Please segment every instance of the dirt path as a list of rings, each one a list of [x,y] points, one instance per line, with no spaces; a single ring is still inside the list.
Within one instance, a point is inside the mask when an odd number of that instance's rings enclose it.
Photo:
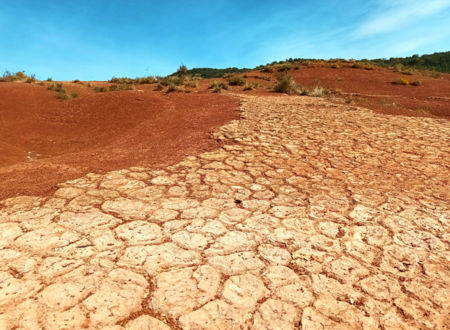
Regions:
[[[227,142],[236,141],[217,150],[190,157],[161,171],[135,167],[100,175],[93,174],[62,184],[51,198],[19,197],[3,201],[0,216],[0,328],[46,329],[78,328],[129,329],[281,329],[358,328],[371,329],[428,328],[445,329],[449,319],[449,197],[450,122],[438,119],[380,115],[360,108],[333,105],[322,100],[305,97],[267,97],[243,96],[243,119],[223,126],[215,136]]]

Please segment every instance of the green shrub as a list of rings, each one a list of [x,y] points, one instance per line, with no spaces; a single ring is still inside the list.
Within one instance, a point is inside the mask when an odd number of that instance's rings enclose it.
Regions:
[[[246,80],[242,77],[234,76],[236,77],[231,77],[227,79],[229,85],[232,86],[244,86],[246,84]]]
[[[274,87],[273,89],[274,91],[279,93],[294,94],[301,94],[303,90],[302,89],[295,81],[292,77],[284,73],[279,73],[281,74],[277,74],[277,82]]]
[[[421,82],[418,80],[411,82],[410,85],[415,86],[421,86]]]

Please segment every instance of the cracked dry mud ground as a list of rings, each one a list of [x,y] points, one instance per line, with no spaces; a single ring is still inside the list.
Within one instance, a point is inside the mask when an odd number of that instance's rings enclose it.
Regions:
[[[92,174],[63,184],[51,198],[21,197],[4,200],[0,212],[0,329],[64,329],[81,328],[104,329],[322,329],[354,328],[367,329],[432,328],[443,329],[449,326],[449,198],[448,191],[450,122],[442,120],[379,115],[365,109],[333,105],[323,100],[304,97],[268,97],[242,96],[242,118],[221,128],[215,137],[230,142],[217,151],[202,154],[161,170],[131,168],[100,175]]]

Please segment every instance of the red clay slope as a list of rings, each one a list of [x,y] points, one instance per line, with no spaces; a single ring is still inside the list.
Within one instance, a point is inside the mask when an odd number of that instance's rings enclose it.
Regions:
[[[337,98],[330,98],[330,101],[344,102],[368,108],[381,113],[395,115],[438,117],[450,119],[450,74],[442,74],[437,78],[433,78],[430,72],[422,72],[418,71],[412,75],[407,75],[387,69],[376,67],[369,71],[363,68],[353,68],[347,67],[333,68],[328,64],[308,65],[299,65],[297,70],[291,69],[287,72],[301,85],[308,88],[318,85],[329,88]],[[250,80],[268,88],[274,85],[276,73],[263,73],[259,71],[252,71],[245,74]],[[403,85],[395,85],[391,83],[401,78],[407,79],[409,82],[420,81],[421,86]],[[269,82],[261,78],[272,79]]]
[[[18,83],[0,83],[0,199],[18,195],[46,195],[55,190],[56,184],[92,172],[97,173],[134,166],[144,166],[153,167],[164,166],[181,160],[187,154],[195,154],[216,148],[218,143],[209,137],[212,130],[239,116],[238,110],[239,100],[228,96],[202,93],[189,95],[178,93],[165,94],[148,90],[101,93],[91,93],[92,89],[82,88],[81,97],[62,102],[56,99],[53,93],[38,85]],[[28,156],[37,160],[29,160]]]
[[[311,86],[317,81],[333,90],[337,89],[347,93],[351,93],[355,102],[370,109],[389,114],[413,115],[430,114],[434,116],[450,118],[450,74],[441,74],[439,78],[435,78],[421,74],[406,75],[386,69],[378,68],[371,70],[366,70],[362,68],[302,68],[290,72],[299,83]],[[401,78],[411,81],[419,81],[421,86],[403,85],[395,85],[391,83]]]

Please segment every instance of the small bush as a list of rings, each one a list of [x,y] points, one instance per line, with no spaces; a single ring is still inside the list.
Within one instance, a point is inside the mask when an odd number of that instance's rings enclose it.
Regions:
[[[170,76],[158,79],[159,83],[163,85],[164,86],[174,85],[179,86],[183,85],[185,82],[186,78],[183,74],[182,76]]]
[[[441,76],[442,75],[438,72],[432,72],[431,76],[433,77],[431,78],[440,78]]]
[[[263,67],[260,71],[264,73],[272,73],[274,72],[273,68],[269,66],[264,66],[266,67]]]
[[[229,85],[232,86],[244,86],[246,84],[246,80],[244,78],[235,76],[237,77],[231,77],[227,79]]]
[[[228,86],[223,82],[219,81],[212,81],[209,87],[210,90],[211,88],[213,93],[219,93],[223,91],[221,90],[228,90]]]
[[[108,89],[110,90],[108,91],[117,91],[119,90],[118,85],[114,84],[112,85],[110,85]]]
[[[94,87],[94,91],[99,93],[103,92],[107,92],[107,88],[105,87]]]
[[[57,98],[61,100],[67,100],[69,98],[68,95],[64,92],[59,92],[58,94],[57,92],[56,98]]]
[[[417,80],[418,81],[414,81],[410,83],[410,85],[415,86],[421,86],[421,82]]]
[[[185,87],[190,88],[197,88],[199,84],[198,80],[191,80],[185,83]]]
[[[372,64],[368,62],[364,61],[360,62],[356,62],[354,63],[349,67],[353,68],[369,70],[373,70],[374,68]],[[336,64],[334,65],[338,66],[340,65]]]
[[[48,77],[46,81],[51,82],[53,81],[52,78],[49,77],[49,79]]]
[[[52,90],[58,93],[66,93],[65,89],[63,87],[62,83],[58,83],[56,84],[51,84],[47,86],[48,91],[49,90]]]
[[[402,74],[407,75],[412,75],[416,72],[414,70],[409,68],[410,69],[405,69],[401,71]]]
[[[65,89],[63,87],[62,83],[57,83],[54,89],[56,92],[65,93],[66,93]]]
[[[330,93],[330,92],[327,88],[320,86],[316,85],[310,90],[305,93],[309,96],[316,97],[324,97],[329,95]]]
[[[118,84],[130,84],[134,82],[134,79],[129,78],[125,77],[119,78],[114,77],[108,82]]]
[[[397,85],[409,85],[409,81],[407,79],[403,78],[399,78],[398,80],[392,82],[392,84]]]
[[[33,74],[31,77],[27,78],[25,82],[28,83],[34,83],[36,80]]]
[[[26,76],[25,71],[21,71],[17,72],[15,76],[16,76],[18,80],[22,80],[27,78],[27,74]]]
[[[391,69],[395,72],[401,72],[403,70],[403,66],[400,64],[394,64]]]
[[[295,81],[292,77],[284,73],[282,74],[278,74],[277,77],[277,82],[274,87],[273,89],[274,91],[279,93],[294,94],[299,94],[303,93],[301,88]]]
[[[136,78],[134,82],[136,84],[152,84],[157,82],[157,80],[156,78],[152,76],[147,76],[149,77]]]
[[[187,74],[188,70],[186,66],[184,65],[180,65],[178,69],[177,70],[176,75],[179,76],[183,76]]]
[[[431,114],[431,111],[429,109],[423,108],[419,108],[414,110],[416,111],[416,112],[420,114],[427,115]]]
[[[286,72],[291,68],[290,65],[284,65],[277,67],[277,72]]]
[[[34,75],[28,76],[22,71],[16,72],[15,74],[8,71],[5,71],[3,75],[0,78],[0,82],[8,82],[19,81],[34,82],[35,80]],[[30,81],[27,80],[31,79],[30,80]]]
[[[244,87],[243,90],[246,91],[253,90],[258,87],[258,83],[247,82]]]
[[[110,85],[108,89],[110,91],[116,91],[129,90],[133,90],[135,89],[135,85],[131,84],[122,84],[116,85],[118,84],[112,84],[114,85]]]
[[[77,93],[71,93],[71,97],[74,98],[76,98],[80,95]]]
[[[160,83],[158,83],[153,90],[154,91],[159,91],[163,90],[164,86]]]
[[[178,86],[172,83],[168,85],[168,90],[167,88],[166,93],[177,92],[181,90]]]

